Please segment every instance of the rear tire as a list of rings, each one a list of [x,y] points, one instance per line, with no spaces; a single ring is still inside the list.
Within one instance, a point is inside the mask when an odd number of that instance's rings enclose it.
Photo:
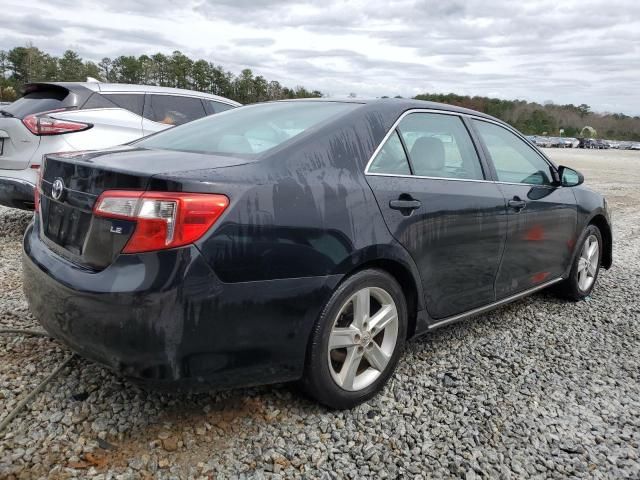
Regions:
[[[349,276],[335,291],[325,306],[312,332],[302,384],[303,389],[312,397],[326,406],[337,409],[351,408],[371,398],[383,388],[394,371],[404,348],[407,329],[407,309],[405,297],[400,286],[395,279],[385,272],[377,269],[366,269]]]
[[[582,300],[588,296],[592,291],[594,287],[599,273],[603,249],[603,242],[600,230],[595,225],[589,225],[582,234],[578,248],[569,276],[566,280],[559,284],[557,291],[564,297],[570,300],[577,301]]]

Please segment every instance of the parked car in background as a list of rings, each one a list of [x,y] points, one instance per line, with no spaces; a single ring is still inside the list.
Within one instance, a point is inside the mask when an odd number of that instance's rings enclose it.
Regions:
[[[536,146],[541,147],[547,148],[551,147],[553,143],[551,139],[549,137],[541,136],[532,136],[532,141]]]
[[[592,149],[595,148],[595,140],[588,138],[580,138],[579,141],[578,148],[588,149]]]
[[[607,204],[603,196],[581,185],[584,179],[576,170],[556,165],[507,124],[479,112],[431,102],[386,99],[374,101],[296,100],[255,104],[179,126],[121,147],[73,155],[46,154],[37,191],[37,213],[24,235],[23,273],[26,297],[33,315],[50,334],[81,354],[126,376],[157,384],[226,387],[300,380],[307,393],[332,408],[350,408],[376,395],[393,374],[407,339],[482,313],[553,285],[572,301],[586,298],[595,286],[600,267],[611,266],[612,241]]]
[[[162,87],[92,82],[74,83],[34,83],[26,86],[24,96],[11,104],[0,108],[0,205],[25,209],[33,208],[34,187],[43,154],[55,152],[65,152],[104,148],[129,142],[145,135],[239,106],[237,102],[217,96],[193,91]]]
[[[574,148],[577,144],[577,139],[570,137],[560,137],[560,145],[558,145],[562,148]]]
[[[640,143],[636,142],[635,142],[631,144],[629,149],[632,150],[640,150]]]

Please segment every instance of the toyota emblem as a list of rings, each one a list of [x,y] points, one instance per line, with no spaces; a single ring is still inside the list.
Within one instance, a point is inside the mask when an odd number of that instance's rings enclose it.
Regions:
[[[65,187],[63,180],[61,178],[57,178],[53,183],[51,192],[52,196],[53,199],[58,200],[61,198],[64,191]]]

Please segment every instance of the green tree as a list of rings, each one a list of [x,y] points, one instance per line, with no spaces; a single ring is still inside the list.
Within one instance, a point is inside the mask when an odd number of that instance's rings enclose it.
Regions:
[[[169,71],[170,77],[173,81],[173,87],[187,89],[191,88],[192,81],[191,77],[193,65],[193,61],[179,51],[174,51],[170,59],[169,66]]]
[[[91,61],[87,61],[86,63],[85,61],[84,68],[86,77],[89,77],[94,78],[98,80],[103,80],[100,69],[95,63]]]
[[[112,61],[109,57],[105,57],[99,62],[98,66],[100,73],[100,77],[106,81],[111,82],[116,81],[113,77],[112,70]]]
[[[59,68],[58,79],[61,81],[84,81],[86,78],[86,71],[82,60],[77,53],[71,50],[66,50],[58,62]]]

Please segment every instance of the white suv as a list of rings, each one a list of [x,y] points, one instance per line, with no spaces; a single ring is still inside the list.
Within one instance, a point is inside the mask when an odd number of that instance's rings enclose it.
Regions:
[[[242,105],[222,97],[188,90],[151,86],[101,83],[97,82],[73,83],[34,83],[26,86],[24,96],[11,104],[0,107],[0,205],[26,209],[33,209],[33,192],[43,154],[49,153],[100,149],[122,144],[163,129]]]

